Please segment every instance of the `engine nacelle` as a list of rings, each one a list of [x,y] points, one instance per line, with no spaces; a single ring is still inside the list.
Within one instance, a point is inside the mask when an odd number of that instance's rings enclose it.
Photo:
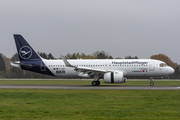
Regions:
[[[110,73],[105,73],[104,76],[104,82],[107,83],[125,83],[126,82],[126,78],[124,78],[123,73],[124,72],[108,72]]]

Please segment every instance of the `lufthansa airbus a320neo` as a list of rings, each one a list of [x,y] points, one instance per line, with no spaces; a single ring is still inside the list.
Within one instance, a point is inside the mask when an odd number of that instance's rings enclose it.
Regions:
[[[151,77],[160,76],[164,76],[169,75],[174,73],[174,69],[166,64],[166,63],[159,60],[147,59],[86,59],[68,60],[63,56],[61,56],[63,60],[50,60],[44,59],[37,54],[37,53],[30,45],[21,35],[15,33],[14,37],[17,49],[18,56],[20,61],[13,62],[12,61],[11,66],[19,68],[26,70],[49,75],[53,76],[66,77],[83,77],[94,78],[94,81],[92,81],[92,85],[95,86],[101,85],[99,79],[103,79],[105,83],[125,83],[126,81],[126,77],[137,76],[146,76],[150,77],[150,84],[152,86],[154,85],[153,81]]]

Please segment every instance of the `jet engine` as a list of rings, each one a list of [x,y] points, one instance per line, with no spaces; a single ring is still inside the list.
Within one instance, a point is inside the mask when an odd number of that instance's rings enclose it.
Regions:
[[[105,73],[104,76],[104,82],[107,83],[125,83],[126,82],[126,78],[124,78],[123,73],[124,72],[107,72],[109,73]]]

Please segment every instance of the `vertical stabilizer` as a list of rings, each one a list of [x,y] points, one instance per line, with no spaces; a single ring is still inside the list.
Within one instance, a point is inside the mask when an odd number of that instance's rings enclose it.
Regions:
[[[48,68],[45,63],[46,60],[42,59],[29,44],[22,36],[18,34],[14,34],[14,37],[16,45],[17,51],[19,58],[20,61],[12,63],[11,62],[11,66],[21,68],[21,69],[30,71],[43,74],[50,75],[54,76],[54,75]]]
[[[21,61],[32,60],[37,60],[42,58],[34,51],[34,50],[29,44],[22,36],[18,34],[14,34],[15,43],[16,43],[17,52],[19,56],[19,60]]]

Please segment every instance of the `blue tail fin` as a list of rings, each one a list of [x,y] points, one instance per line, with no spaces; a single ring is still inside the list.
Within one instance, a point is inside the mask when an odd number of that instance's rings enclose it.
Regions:
[[[18,34],[14,34],[15,43],[16,43],[17,50],[19,57],[20,61],[33,60],[40,60],[41,58],[34,50],[22,36]]]
[[[46,59],[42,59],[34,50],[22,36],[17,34],[14,34],[15,43],[16,43],[17,50],[19,57],[20,62],[15,64],[19,64],[15,66],[21,67],[21,69],[30,71],[39,73],[44,74],[50,75],[54,76],[54,75],[48,68],[43,61],[44,60]]]

